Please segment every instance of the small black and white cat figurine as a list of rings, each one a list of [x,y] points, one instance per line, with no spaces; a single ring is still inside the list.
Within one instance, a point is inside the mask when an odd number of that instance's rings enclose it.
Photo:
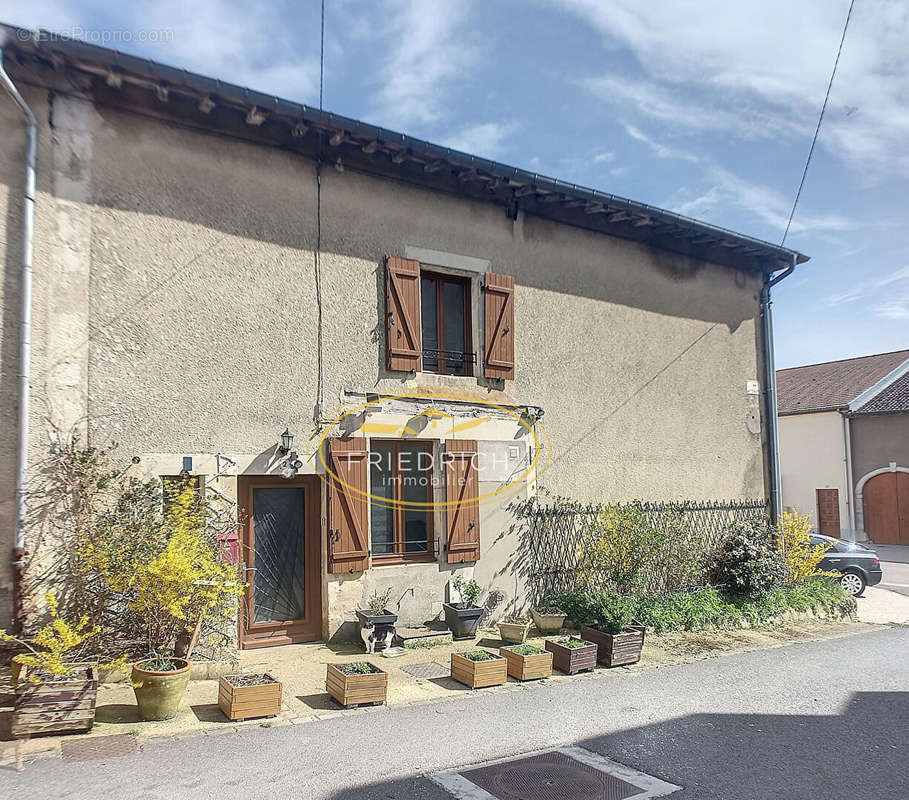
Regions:
[[[366,648],[366,652],[370,654],[375,653],[375,647],[378,642],[384,642],[384,648],[391,648],[396,633],[394,626],[383,626],[379,629],[371,622],[362,623],[360,634]]]

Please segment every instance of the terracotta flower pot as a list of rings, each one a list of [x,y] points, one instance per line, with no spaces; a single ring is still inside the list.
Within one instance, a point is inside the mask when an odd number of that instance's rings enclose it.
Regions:
[[[139,662],[133,666],[131,676],[138,707],[139,715],[142,720],[151,721],[171,719],[176,715],[181,701],[187,689],[190,678],[190,665],[187,660],[172,658],[174,665],[183,665],[172,671],[158,671],[146,669],[141,665],[149,662]]]

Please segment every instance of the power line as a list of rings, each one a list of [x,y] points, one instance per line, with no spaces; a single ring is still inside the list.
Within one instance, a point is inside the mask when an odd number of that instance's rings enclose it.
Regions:
[[[803,171],[796,195],[780,245],[781,247],[785,244],[805,182],[826,109],[842,51],[846,35],[852,14],[855,0],[851,0],[834,64],[828,84],[826,93],[814,135]]]

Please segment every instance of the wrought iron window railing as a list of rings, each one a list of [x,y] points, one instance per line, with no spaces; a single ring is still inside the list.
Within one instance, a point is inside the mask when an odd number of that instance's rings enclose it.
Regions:
[[[422,352],[424,359],[434,362],[443,360],[447,363],[468,363],[475,364],[477,360],[476,353],[470,352],[428,348],[424,348]]]

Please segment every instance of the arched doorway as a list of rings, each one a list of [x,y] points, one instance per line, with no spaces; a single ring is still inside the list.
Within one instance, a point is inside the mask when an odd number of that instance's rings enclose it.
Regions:
[[[890,468],[871,473],[860,482],[858,495],[861,499],[861,504],[864,530],[870,539],[878,544],[898,544],[909,545],[909,472],[904,468]]]

